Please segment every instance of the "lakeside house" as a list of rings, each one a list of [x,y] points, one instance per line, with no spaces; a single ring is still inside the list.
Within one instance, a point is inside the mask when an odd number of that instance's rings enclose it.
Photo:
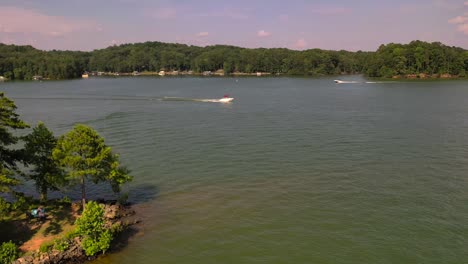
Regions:
[[[82,78],[88,78],[89,76],[87,72],[86,72],[82,74]]]
[[[0,82],[6,81],[6,78],[4,76],[0,76]]]
[[[43,78],[43,76],[37,75],[36,75],[32,77],[33,80],[38,81],[42,80]]]
[[[162,71],[159,71],[158,75],[160,76],[164,76],[165,75],[165,71],[161,70]]]

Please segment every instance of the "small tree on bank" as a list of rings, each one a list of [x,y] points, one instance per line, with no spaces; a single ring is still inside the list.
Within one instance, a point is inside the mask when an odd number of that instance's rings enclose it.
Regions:
[[[81,217],[77,219],[75,223],[77,226],[77,233],[81,235],[83,238],[82,246],[87,256],[92,256],[99,252],[104,252],[108,249],[113,238],[113,235],[110,229],[105,228],[104,210],[101,205],[93,201],[89,201]]]
[[[128,175],[128,170],[124,167],[120,166],[118,155],[112,153],[111,148],[104,144],[104,140],[95,130],[86,125],[78,124],[71,131],[60,137],[53,152],[53,159],[65,170],[67,177],[70,181],[78,180],[81,186],[82,196],[82,203],[83,209],[85,209],[86,197],[86,189],[85,184],[87,179],[96,184],[100,182],[106,181],[110,183],[114,191],[119,191],[122,184],[131,180],[133,178]]]
[[[33,169],[27,176],[35,182],[36,188],[40,194],[41,201],[47,200],[47,196],[48,190],[58,190],[58,187],[64,185],[65,181],[63,174],[55,161],[53,160],[52,153],[56,145],[57,141],[52,132],[40,121],[31,133],[24,137],[25,147],[24,147],[27,166],[32,165]]]

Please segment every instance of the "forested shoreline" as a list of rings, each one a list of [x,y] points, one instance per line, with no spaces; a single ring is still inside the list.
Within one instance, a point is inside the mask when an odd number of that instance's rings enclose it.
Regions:
[[[254,73],[258,72],[282,75],[307,75],[314,76],[348,74],[363,74],[369,77],[395,78],[399,77],[413,78],[466,77],[468,70],[468,49],[447,46],[439,42],[412,41],[408,44],[399,44],[391,43],[381,46],[374,52],[357,51],[353,52],[342,50],[338,51],[315,49],[300,51],[281,48],[260,48],[252,49],[222,45],[202,47],[158,42],[150,42],[119,45],[89,52],[77,51],[42,51],[29,46],[7,45],[0,43],[0,75],[7,79],[18,80],[29,80],[36,76],[52,79],[68,79],[81,77],[82,73],[93,71],[128,73],[132,72],[189,71],[196,73],[222,71],[226,76],[235,73]]]

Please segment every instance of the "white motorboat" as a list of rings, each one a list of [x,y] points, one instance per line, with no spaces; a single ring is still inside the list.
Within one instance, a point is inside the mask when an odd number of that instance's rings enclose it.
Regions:
[[[228,96],[230,95],[224,95],[224,97],[218,100],[219,102],[224,103],[228,103],[233,101],[235,99],[231,97]]]
[[[348,81],[334,80],[335,83],[342,84],[357,83],[359,82],[355,81]]]

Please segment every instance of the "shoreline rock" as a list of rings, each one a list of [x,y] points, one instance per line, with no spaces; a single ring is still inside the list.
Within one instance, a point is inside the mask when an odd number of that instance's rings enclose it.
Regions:
[[[81,245],[82,241],[80,237],[74,237],[67,250],[61,251],[54,249],[50,251],[42,253],[39,250],[35,251],[30,255],[19,258],[15,261],[11,263],[15,264],[49,264],[72,263],[83,263],[87,261],[93,260],[103,254],[99,254],[94,256],[86,256],[85,252]],[[104,206],[105,227],[110,227],[115,224],[120,224],[123,228],[121,234],[129,230],[132,226],[141,222],[135,215],[135,212],[130,205],[122,205],[113,201],[107,201],[105,202],[98,202]],[[111,252],[113,247],[119,244],[118,238],[115,238],[111,246]]]

